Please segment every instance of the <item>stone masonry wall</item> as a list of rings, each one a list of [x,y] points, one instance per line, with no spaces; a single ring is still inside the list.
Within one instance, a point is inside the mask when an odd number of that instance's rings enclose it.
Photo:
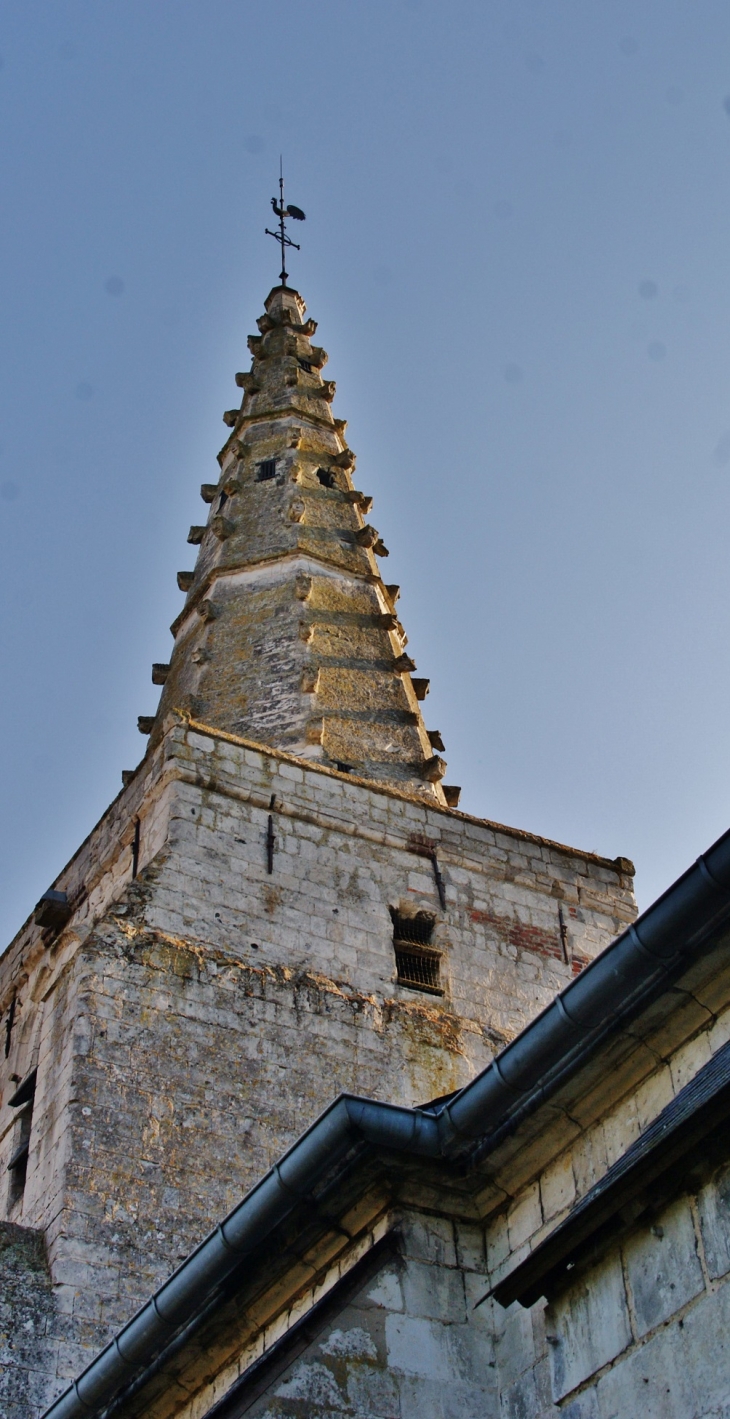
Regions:
[[[7,1223],[0,1223],[0,1413],[4,1419],[38,1419],[57,1392],[67,1384],[77,1371],[80,1359],[79,1349],[69,1337],[64,1318],[57,1315],[42,1235]]]
[[[497,1419],[500,1413],[493,1339],[481,1309],[473,1307],[486,1288],[483,1229],[416,1212],[408,1212],[396,1221],[401,1254],[392,1260],[331,1318],[302,1353],[275,1377],[246,1413],[253,1419],[349,1419],[365,1414],[371,1419]],[[179,1410],[179,1419],[201,1419],[225,1391],[219,1382],[214,1387],[203,1385],[193,1401]]]
[[[724,1166],[699,1191],[674,1200],[638,1227],[547,1307],[543,1299],[529,1310],[515,1303],[505,1311],[493,1300],[483,1306],[491,1313],[503,1419],[543,1419],[560,1414],[569,1419],[607,1419],[640,1413],[648,1419],[727,1419],[730,1409],[727,1327],[730,1302],[730,1168]],[[538,1140],[544,1159],[526,1185],[518,1186],[509,1204],[487,1224],[486,1239],[490,1286],[512,1271],[556,1226],[730,1037],[726,981],[686,997],[686,1005],[646,1043],[630,1087],[624,1092],[614,1084],[614,1101],[605,1109],[595,1109],[595,1097],[571,1108],[571,1139],[565,1147],[565,1128],[547,1126]],[[724,989],[723,1009],[716,1009],[720,989]],[[509,1165],[505,1164],[500,1180],[506,1184]],[[610,1072],[604,1086],[607,1096],[611,1089]]]
[[[631,884],[622,867],[387,791],[176,723],[57,882],[78,906],[65,932],[55,936],[28,924],[0,963],[0,1002],[15,1004],[8,1059],[1,1060],[0,1179],[12,1151],[15,1123],[7,1098],[32,1068],[38,1069],[26,1187],[10,1218],[45,1234],[57,1306],[90,1356],[342,1089],[414,1105],[462,1086],[634,914]],[[442,953],[442,997],[411,990],[396,983],[391,908],[429,910],[437,920],[433,941]],[[134,821],[140,822],[140,875],[131,881]],[[269,815],[275,832],[272,873],[266,860]],[[435,851],[447,906],[441,907],[431,854]],[[567,926],[567,955],[560,935],[559,903]]]

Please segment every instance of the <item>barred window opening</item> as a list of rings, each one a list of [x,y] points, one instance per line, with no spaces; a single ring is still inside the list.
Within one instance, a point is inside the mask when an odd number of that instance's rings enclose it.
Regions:
[[[391,909],[394,931],[394,947],[398,983],[412,989],[441,995],[440,970],[441,953],[430,945],[436,921],[431,913],[423,911],[410,915]]]
[[[275,478],[276,474],[276,459],[266,459],[259,463],[257,468],[256,481],[266,481]]]

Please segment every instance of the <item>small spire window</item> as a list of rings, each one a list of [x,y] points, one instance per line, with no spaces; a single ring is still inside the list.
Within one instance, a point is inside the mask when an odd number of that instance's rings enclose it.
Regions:
[[[275,478],[277,463],[276,459],[266,459],[259,463],[257,467],[256,478],[257,482],[267,481]]]
[[[313,368],[312,362],[304,359],[299,359],[298,363],[303,370],[307,372],[311,373]]]
[[[330,489],[337,487],[335,475],[331,470],[319,467],[317,470],[317,478],[322,486]]]
[[[412,915],[390,908],[393,925],[393,938],[398,984],[427,993],[443,995],[440,977],[441,953],[431,945],[436,919],[432,913],[421,910]]]

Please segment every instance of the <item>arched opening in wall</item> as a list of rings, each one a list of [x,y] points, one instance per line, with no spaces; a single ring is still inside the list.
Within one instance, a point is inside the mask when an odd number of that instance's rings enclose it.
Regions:
[[[437,919],[433,913],[423,910],[410,914],[391,907],[390,912],[393,923],[393,939],[398,985],[432,994],[442,995],[443,991],[440,978],[441,952],[430,944]]]

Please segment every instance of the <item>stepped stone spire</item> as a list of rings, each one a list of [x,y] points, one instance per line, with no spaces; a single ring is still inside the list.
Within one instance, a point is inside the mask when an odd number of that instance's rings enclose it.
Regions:
[[[219,456],[221,475],[218,484],[204,484],[200,493],[211,508],[206,526],[192,526],[188,541],[200,547],[194,571],[179,573],[178,583],[188,596],[172,628],[176,640],[170,666],[154,666],[153,679],[165,685],[156,717],[139,723],[158,742],[166,714],[179,709],[213,726],[376,781],[391,783],[436,803],[455,803],[458,791],[441,788],[445,763],[434,750],[442,747],[438,734],[427,732],[418,703],[428,684],[411,678],[416,667],[405,652],[406,638],[395,610],[398,588],[383,583],[376,558],[389,555],[376,530],[366,520],[372,501],[353,486],[354,457],[345,440],[345,421],[334,419],[331,408],[336,386],[320,376],[328,355],[311,341],[316,329],[298,292],[281,285],[269,293],[257,336],[249,337],[252,369],[235,377],[243,393],[242,406],[223,415],[232,432]]]

